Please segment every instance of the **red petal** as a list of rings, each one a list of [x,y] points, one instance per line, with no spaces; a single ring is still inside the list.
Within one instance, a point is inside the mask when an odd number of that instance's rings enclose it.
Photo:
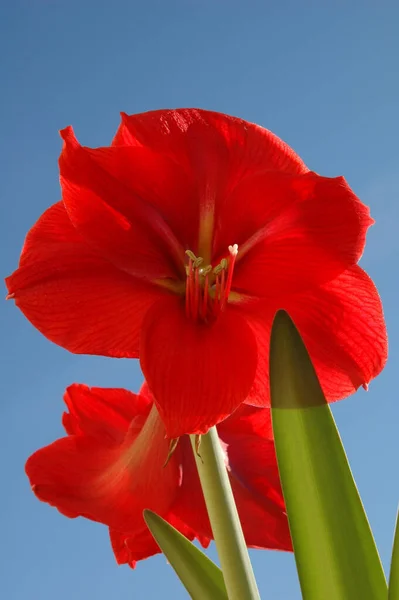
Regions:
[[[128,534],[123,533],[110,529],[110,536],[112,547],[118,564],[128,564],[131,568],[135,568],[137,561],[145,559],[161,552],[159,547],[147,528],[133,536]],[[195,534],[177,517],[172,513],[167,514],[169,515],[162,517],[190,540],[194,540]]]
[[[130,273],[148,278],[173,277],[176,273],[176,262],[181,271],[185,253],[166,221],[179,228],[178,234],[182,234],[184,230],[184,220],[188,220],[188,214],[191,185],[173,162],[147,149],[126,147],[92,149],[81,147],[74,136],[71,127],[61,132],[65,143],[59,161],[63,199],[72,222],[79,231],[101,254],[120,268]]]
[[[329,401],[340,399],[353,393],[362,385],[367,384],[380,373],[385,365],[387,357],[387,335],[381,302],[375,285],[366,273],[358,266],[354,266],[339,277],[325,285],[320,289],[291,299],[285,307],[295,322],[305,341],[324,391]]]
[[[278,482],[278,472],[277,465],[269,466],[268,462],[275,461],[275,451],[273,442],[254,444],[249,440],[242,443],[242,455],[241,464],[236,455],[231,457],[229,453],[230,474],[235,500],[240,516],[246,542],[248,547],[292,551],[292,545],[287,518],[285,511],[283,498],[279,484],[273,488],[274,481]],[[253,460],[256,455],[257,461],[249,473],[246,473],[247,461]]]
[[[292,189],[292,182],[298,178],[288,173],[270,170],[253,173],[243,178],[225,198],[220,204],[218,212],[218,223],[215,234],[214,249],[217,256],[225,254],[228,246],[237,243],[242,254],[246,242],[251,239],[253,244],[258,237],[261,242],[276,221],[281,218],[282,214],[300,200],[296,190]]]
[[[251,406],[247,404],[242,404],[231,416],[218,425],[218,433],[225,439],[228,437],[233,438],[239,436],[255,436],[267,440],[273,440],[273,433],[270,410],[268,409],[261,410],[257,407]]]
[[[145,318],[141,339],[140,356],[142,370],[157,403],[169,437],[175,438],[185,433],[204,433],[212,426],[232,413],[246,397],[252,384],[255,373],[257,354],[255,339],[251,330],[244,319],[233,311],[226,310],[212,325],[197,324],[185,317],[184,305],[179,299],[171,298],[154,305]]]
[[[127,564],[134,569],[136,565],[137,561],[145,559],[162,552],[149,531],[144,529],[134,536],[122,533],[113,529],[110,529],[110,539],[112,547],[116,560],[119,565],[123,564]]]
[[[329,179],[310,173],[299,177],[266,176],[265,183],[269,181],[269,188],[264,187],[264,198],[274,198],[270,206],[270,213],[261,206],[258,217],[265,224],[250,240],[239,248],[233,283],[234,289],[253,295],[278,299],[281,304],[284,294],[291,294],[327,282],[358,261],[363,251],[367,229],[372,222],[368,210],[353,193],[343,178]],[[242,204],[246,202],[244,183],[240,192]],[[278,202],[284,209],[277,214]]]
[[[257,341],[258,353],[258,358],[256,374],[250,391],[245,402],[250,405],[261,407],[270,406],[269,383],[269,354],[271,329],[274,316],[276,309],[271,310],[264,304],[262,307],[258,306],[258,315],[254,307],[253,314],[248,318],[248,322],[252,328]]]
[[[214,230],[218,236],[219,230],[229,233],[224,218],[229,211],[229,194],[236,184],[244,177],[261,169],[274,170],[295,174],[307,172],[307,168],[302,161],[291,149],[272,133],[265,129],[237,118],[218,113],[195,109],[180,109],[155,111],[131,116],[122,115],[122,124],[114,140],[114,145],[125,145],[137,147],[148,147],[169,157],[182,167],[184,172],[195,178],[200,218],[200,225],[198,245],[189,246],[192,250],[204,257],[205,262],[210,262],[212,253],[212,235]],[[231,238],[222,250],[225,254],[228,245],[239,241]],[[229,226],[231,219],[226,219]]]
[[[211,528],[197,469],[194,459],[191,444],[188,438],[185,436],[180,439],[179,443],[182,459],[182,484],[177,497],[170,510],[175,514],[194,531],[196,532],[196,537],[202,538],[205,546],[208,544],[208,541],[213,539],[213,534]]]
[[[384,367],[387,357],[387,336],[380,298],[372,281],[360,267],[354,266],[332,281],[311,291],[293,296],[281,304],[281,308],[287,310],[295,322],[305,342],[328,401],[332,401],[346,397],[378,375]],[[258,307],[258,313],[255,317],[255,307],[252,308],[253,316],[248,318],[257,338],[259,357],[257,373],[254,384],[247,400],[250,404],[269,405],[269,381],[268,368],[270,332],[274,311],[265,306],[262,308]]]
[[[219,135],[220,146],[227,148],[231,156],[231,172],[236,171],[238,166],[242,166],[240,176],[260,168],[295,173],[302,173],[308,170],[297,154],[287,145],[270,131],[252,123],[220,113],[198,109],[179,109],[173,110],[165,109],[128,116],[122,112],[122,123],[113,141],[114,145],[146,146],[171,156],[182,163],[187,155],[186,143],[194,132],[198,146],[204,145],[203,141],[207,141],[210,127]]]
[[[59,440],[33,454],[27,461],[26,470],[33,489],[39,499],[57,507],[59,511],[69,517],[83,516],[92,520],[101,522],[113,528],[134,534],[143,529],[142,511],[147,507],[161,514],[166,514],[177,492],[180,480],[180,472],[177,449],[164,469],[164,465],[168,452],[169,442],[165,437],[165,429],[154,407],[140,432],[134,420],[122,443],[112,440],[114,430],[113,421],[110,425],[110,436],[94,437],[87,435],[73,435]]]
[[[151,408],[152,402],[141,394],[137,395],[124,389],[115,389],[91,388],[82,384],[72,384],[65,392],[64,399],[69,412],[65,412],[63,416],[63,424],[68,434],[72,435],[83,434],[103,440],[108,439],[109,441],[122,442],[132,420],[141,416],[142,426]]]
[[[137,357],[139,334],[143,317],[149,307],[164,292],[159,288],[136,279],[117,269],[96,254],[76,231],[69,220],[62,202],[58,203],[47,210],[29,232],[21,255],[20,266],[6,281],[9,292],[27,318],[49,339],[73,352],[123,357]]]

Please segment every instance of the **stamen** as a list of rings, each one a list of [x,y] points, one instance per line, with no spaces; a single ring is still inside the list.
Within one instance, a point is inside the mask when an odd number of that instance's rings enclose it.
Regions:
[[[201,461],[202,463],[203,461],[203,460],[199,452],[201,444],[201,436],[200,434],[196,434],[195,437],[195,452]]]
[[[238,250],[238,245],[229,246],[229,258],[222,258],[216,268],[211,265],[202,266],[204,261],[202,257],[198,257],[190,250],[185,251],[189,259],[186,269],[186,296],[185,300],[186,316],[196,321],[200,320],[206,322],[209,320],[214,320],[222,310],[226,307],[231,289],[234,266]]]
[[[195,262],[197,258],[194,253],[190,250],[186,250],[185,253],[193,262]]]
[[[190,256],[188,266],[186,270],[187,275],[186,282],[186,296],[185,300],[186,314],[189,318],[191,315],[190,316],[190,311],[192,292],[192,282],[193,266],[193,262]]]
[[[212,267],[211,265],[207,265],[209,266],[200,269],[200,272],[202,276],[206,276],[207,275],[212,271]]]
[[[220,302],[221,308],[222,308],[225,292],[225,270],[224,268],[221,272],[220,281]]]
[[[167,465],[177,446],[180,438],[179,437],[177,438],[171,439],[170,442],[168,452],[168,454],[165,462],[163,466],[164,469]]]
[[[220,299],[219,300],[220,292],[220,275],[218,274],[216,275],[214,292],[213,305],[213,315],[216,317],[219,311]]]
[[[203,263],[203,258],[201,257],[199,257],[195,259],[194,263],[194,267],[197,268]]]
[[[217,266],[213,269],[213,273],[217,275],[218,274],[227,267],[228,263],[227,259],[225,258],[223,258]]]
[[[199,275],[199,271],[197,268],[195,271],[195,279],[194,296],[193,311],[194,315],[194,319],[196,320],[198,316],[200,299],[200,288]]]
[[[201,315],[202,319],[204,320],[206,319],[209,290],[209,277],[208,273],[206,273],[205,278],[205,282],[204,286],[203,297]]]

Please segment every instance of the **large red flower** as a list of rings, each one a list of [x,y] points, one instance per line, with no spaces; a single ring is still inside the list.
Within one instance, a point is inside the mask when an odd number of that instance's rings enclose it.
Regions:
[[[343,178],[324,178],[311,171],[289,147],[267,130],[233,117],[201,110],[185,109],[156,111],[132,116],[125,115],[111,147],[92,149],[80,145],[69,127],[62,132],[64,145],[60,160],[62,200],[46,211],[27,236],[17,271],[7,280],[9,292],[25,315],[45,336],[73,352],[138,358],[170,437],[203,432],[230,414],[245,400],[268,405],[268,348],[271,323],[277,308],[288,310],[304,337],[329,402],[348,395],[380,373],[386,359],[386,334],[380,301],[373,283],[357,265],[364,248],[367,227],[372,223],[368,210],[357,198]]]
[[[152,509],[165,518],[191,540],[195,537],[205,546],[213,538],[188,435],[183,436],[165,467],[169,445],[165,429],[146,385],[138,396],[123,389],[103,389],[74,384],[68,388],[64,398],[68,408],[62,420],[68,435],[37,451],[27,461],[26,468],[33,490],[38,498],[58,508],[60,512],[69,517],[83,516],[109,526],[113,548],[118,561],[134,566],[136,561],[147,557],[160,551],[146,527],[142,515],[144,508]],[[219,435],[225,451],[226,463],[248,546],[252,547],[291,550],[291,542],[278,473],[269,410],[244,405],[218,427]]]

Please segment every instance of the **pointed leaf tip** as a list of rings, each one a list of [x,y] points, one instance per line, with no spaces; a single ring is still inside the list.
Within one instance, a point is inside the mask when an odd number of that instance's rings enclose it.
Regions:
[[[305,345],[294,323],[288,313],[280,309],[275,316],[272,327],[270,347],[270,379],[272,407],[281,409],[300,408],[325,405],[326,401],[312,363]]]
[[[398,512],[395,530],[393,547],[391,563],[390,571],[389,584],[389,589],[388,600],[399,600],[399,510]]]
[[[143,511],[144,519],[152,535],[193,600],[228,600],[222,572],[204,553],[195,546],[184,536],[160,516],[147,509]]]

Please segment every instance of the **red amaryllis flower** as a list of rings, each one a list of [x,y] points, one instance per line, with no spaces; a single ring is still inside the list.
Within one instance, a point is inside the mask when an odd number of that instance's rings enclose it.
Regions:
[[[154,510],[192,540],[195,536],[205,547],[213,536],[210,526],[188,435],[182,437],[165,467],[169,446],[165,429],[146,385],[138,395],[122,389],[103,389],[74,384],[68,388],[64,397],[68,410],[63,417],[63,423],[68,435],[37,451],[27,461],[26,470],[34,492],[39,499],[53,505],[63,514],[69,517],[81,516],[109,525],[112,543],[118,562],[127,562],[133,567],[137,561],[160,551],[146,527],[142,514],[145,507]],[[244,405],[219,426],[219,436],[225,452],[226,464],[240,515],[247,544],[252,547],[291,550],[291,543],[277,467],[269,410]]]
[[[73,352],[138,358],[170,437],[203,432],[233,412],[245,400],[268,405],[268,348],[271,323],[277,308],[287,309],[303,335],[328,401],[345,397],[377,375],[386,361],[386,334],[380,301],[373,283],[357,265],[364,248],[366,231],[372,221],[367,210],[342,178],[324,178],[310,171],[293,151],[269,131],[236,118],[203,110],[184,109],[156,111],[132,116],[125,115],[111,147],[92,149],[80,146],[70,127],[61,132],[65,143],[60,159],[62,200],[46,211],[28,234],[17,271],[7,280],[10,295],[31,322],[48,338]]]

